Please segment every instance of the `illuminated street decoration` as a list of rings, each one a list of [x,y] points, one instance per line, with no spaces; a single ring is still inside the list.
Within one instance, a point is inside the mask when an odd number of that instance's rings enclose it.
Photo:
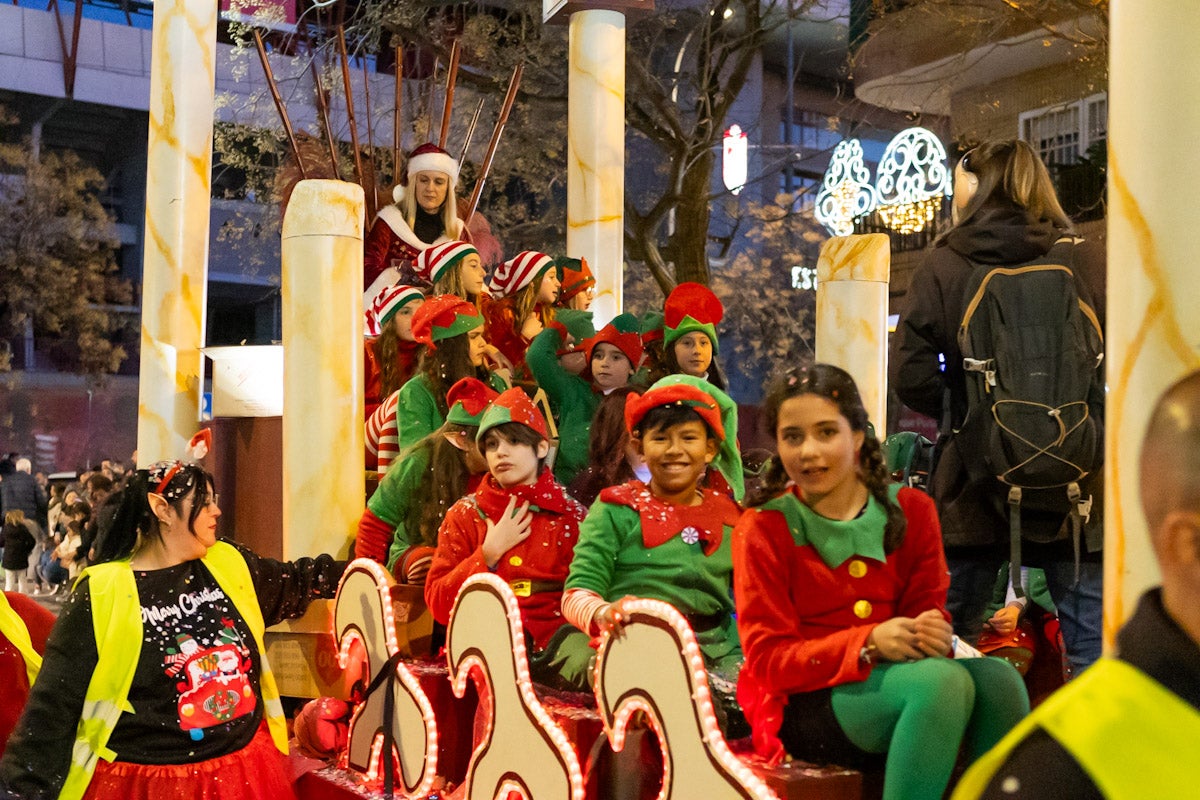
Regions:
[[[854,220],[871,212],[877,205],[877,192],[870,184],[870,174],[865,165],[862,144],[856,139],[848,139],[839,143],[835,149],[816,200],[815,214],[818,221],[835,235],[844,236],[852,233]]]
[[[928,129],[914,127],[901,132],[891,140],[879,164],[876,184],[870,185],[870,174],[865,165],[861,143],[856,139],[842,140],[835,149],[816,200],[815,217],[836,237],[852,234],[855,220],[876,211],[889,228],[899,233],[916,233],[929,225],[941,210],[944,197],[952,195],[952,181],[945,150],[939,139]]]
[[[739,194],[746,182],[747,176],[748,143],[746,134],[742,131],[738,125],[734,124],[724,133],[723,142],[722,176],[725,187],[735,195]]]
[[[945,150],[937,137],[927,129],[914,127],[901,132],[890,142],[878,167],[876,189],[880,204],[877,210],[886,225],[899,233],[917,233],[930,224],[941,209],[943,198],[952,194],[952,183]]]

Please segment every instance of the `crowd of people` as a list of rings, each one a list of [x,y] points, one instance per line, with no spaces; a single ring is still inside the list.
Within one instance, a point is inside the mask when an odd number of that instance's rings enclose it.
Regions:
[[[1106,660],[1049,711],[1029,715],[1029,696],[1016,668],[971,649],[985,624],[1007,631],[1020,611],[984,612],[1011,542],[1002,502],[965,478],[966,447],[950,448],[967,407],[955,333],[966,272],[976,263],[1019,265],[1043,258],[1071,232],[1037,155],[1017,141],[972,149],[956,167],[956,222],[914,277],[911,302],[900,323],[893,381],[910,406],[947,421],[931,494],[895,481],[851,373],[827,364],[779,365],[761,412],[776,452],[759,468],[739,453],[738,414],[717,361],[722,305],[706,287],[683,283],[654,311],[621,315],[596,331],[588,309],[595,281],[585,261],[525,251],[487,271],[457,213],[455,160],[431,144],[413,152],[398,203],[381,212],[369,238],[366,358],[368,463],[381,477],[361,516],[353,554],[385,564],[399,582],[421,587],[435,621],[445,626],[462,583],[475,574],[494,573],[510,585],[521,609],[534,679],[561,690],[590,690],[595,636],[621,630],[631,597],[668,601],[688,619],[709,672],[721,728],[731,738],[745,736],[768,763],[790,758],[882,769],[886,799],[943,798],[958,762],[978,762],[955,796],[1057,796],[1059,775],[1086,796],[1125,796],[1103,723],[1081,738],[1063,726],[1101,692],[1124,680],[1121,696],[1143,710],[1164,695],[1174,700],[1152,720],[1195,727],[1199,635],[1191,601],[1199,594],[1193,479],[1197,438],[1195,381],[1177,386],[1156,412],[1142,466],[1147,477],[1178,492],[1142,492],[1167,588],[1149,596],[1122,641],[1124,661]],[[290,797],[279,751],[286,751],[279,698],[262,646],[262,628],[332,594],[344,564],[326,556],[285,564],[217,540],[218,495],[211,476],[196,465],[165,461],[125,476],[96,474],[55,500],[42,495],[24,462],[3,476],[5,553],[16,547],[11,580],[30,590],[31,535],[62,571],[39,570],[45,589],[79,578],[52,633],[21,627],[0,607],[0,627],[27,677],[28,704],[0,762],[0,790],[22,797],[192,796],[203,785],[206,797]],[[1024,554],[1046,574],[1077,676],[1099,657],[1098,551],[1056,531]],[[1071,239],[1080,295],[1103,311],[1103,290],[1086,246]],[[1186,664],[1186,680],[1153,655],[1152,635]],[[1031,524],[1064,528],[1044,513]]]

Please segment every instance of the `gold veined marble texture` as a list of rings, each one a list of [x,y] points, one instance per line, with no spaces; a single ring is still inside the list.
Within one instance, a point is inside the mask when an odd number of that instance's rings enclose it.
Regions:
[[[364,449],[362,325],[364,193],[358,185],[340,181],[310,180],[300,182],[291,196],[282,226],[282,277],[284,368],[283,454],[283,558],[290,559],[326,553],[346,554],[363,507]]]
[[[210,0],[164,0],[156,3],[152,35],[141,340],[138,437],[139,462],[144,465],[164,458],[182,458],[187,441],[198,429],[207,277],[216,30],[217,8]]]
[[[621,311],[622,297],[624,165],[625,19],[619,11],[591,10],[572,13],[569,25],[569,77],[567,167],[567,255],[585,258],[596,277],[596,298],[592,308],[597,329]]]
[[[1132,612],[1140,593],[1160,579],[1141,508],[1138,464],[1142,438],[1155,401],[1173,382],[1200,367],[1200,315],[1195,314],[1195,299],[1200,293],[1200,272],[1194,267],[1200,239],[1189,198],[1200,180],[1200,159],[1188,137],[1164,136],[1164,130],[1184,130],[1200,123],[1200,94],[1195,81],[1200,59],[1193,42],[1200,27],[1200,5],[1188,0],[1155,0],[1149,3],[1113,2],[1111,10],[1108,187],[1108,270],[1106,339],[1105,568],[1105,645],[1111,648],[1118,628]]]
[[[816,311],[816,357],[818,361],[838,366],[849,372],[857,384],[869,417],[881,438],[885,435],[887,375],[887,318],[889,297],[890,247],[888,238],[884,233],[831,238],[822,248],[817,265],[818,281]]]

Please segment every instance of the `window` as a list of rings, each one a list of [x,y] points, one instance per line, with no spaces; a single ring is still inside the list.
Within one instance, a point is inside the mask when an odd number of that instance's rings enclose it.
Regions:
[[[1021,114],[1019,118],[1019,136],[1037,150],[1048,166],[1063,166],[1076,163],[1094,143],[1105,140],[1107,135],[1107,95],[1102,93],[1072,103],[1039,109]]]

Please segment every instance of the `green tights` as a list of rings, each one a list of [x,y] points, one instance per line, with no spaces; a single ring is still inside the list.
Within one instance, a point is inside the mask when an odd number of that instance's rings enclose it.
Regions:
[[[887,753],[883,800],[937,800],[943,796],[964,738],[972,761],[994,746],[1029,710],[1028,695],[1019,673],[1007,662],[996,658],[967,659],[927,658],[911,663],[877,664],[866,681],[834,687],[831,699],[833,711],[848,739],[859,748],[872,753]]]

